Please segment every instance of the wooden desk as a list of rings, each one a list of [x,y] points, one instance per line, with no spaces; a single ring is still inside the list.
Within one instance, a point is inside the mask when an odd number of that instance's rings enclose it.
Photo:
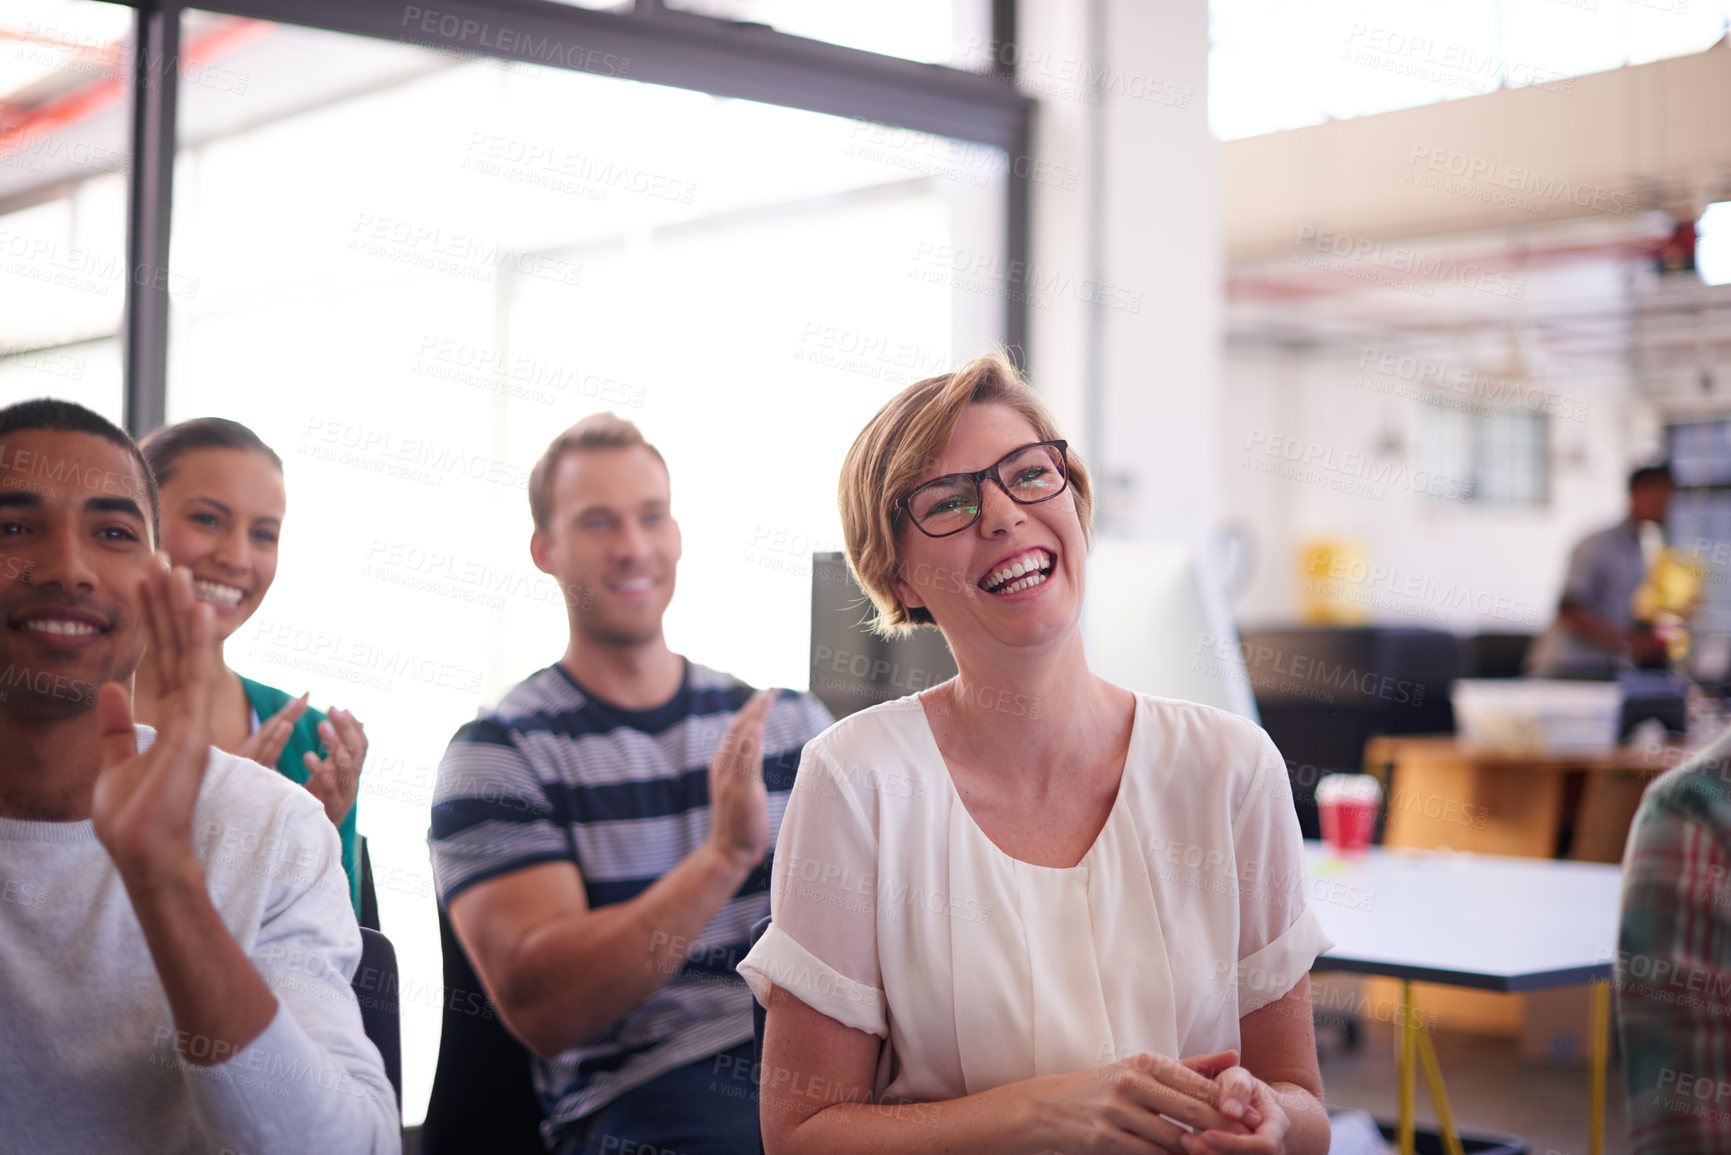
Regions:
[[[1565,830],[1573,830],[1566,857],[1579,861],[1620,863],[1627,833],[1642,791],[1655,776],[1688,757],[1695,749],[1671,745],[1651,754],[1621,749],[1595,754],[1515,754],[1473,749],[1452,736],[1378,736],[1365,749],[1365,770],[1382,780],[1389,804],[1383,845],[1393,848],[1434,849],[1443,847],[1479,853],[1548,858],[1558,857]]]
[[[1382,780],[1388,804],[1383,846],[1404,849],[1439,849],[1528,858],[1558,858],[1568,831],[1567,857],[1577,862],[1620,863],[1631,822],[1645,786],[1658,774],[1686,759],[1701,747],[1668,746],[1651,754],[1622,749],[1596,754],[1512,754],[1469,748],[1452,735],[1375,737],[1366,745],[1365,770]],[[1546,1059],[1588,1037],[1589,1003],[1581,990],[1556,991],[1533,995],[1485,993],[1429,985],[1421,991],[1423,1003],[1446,1029],[1519,1039],[1526,1058]],[[1365,992],[1373,998],[1398,1000],[1400,988],[1389,979],[1370,979]],[[1584,1045],[1573,1052],[1583,1058]]]

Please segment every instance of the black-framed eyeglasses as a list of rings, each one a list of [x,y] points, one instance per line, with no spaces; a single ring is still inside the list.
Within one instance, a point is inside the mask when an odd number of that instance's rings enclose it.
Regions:
[[[895,508],[906,512],[916,528],[929,537],[942,537],[965,531],[978,520],[983,504],[981,485],[988,480],[995,481],[1010,499],[1020,504],[1036,504],[1059,496],[1067,489],[1066,440],[1056,440],[1026,445],[1015,449],[988,468],[968,473],[950,474],[923,484],[895,503]]]

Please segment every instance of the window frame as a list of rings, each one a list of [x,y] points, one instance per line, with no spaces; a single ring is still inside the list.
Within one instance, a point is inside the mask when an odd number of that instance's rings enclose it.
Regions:
[[[1703,649],[1702,640],[1711,637],[1724,639],[1726,629],[1706,629],[1711,622],[1709,616],[1724,612],[1727,599],[1713,596],[1724,582],[1715,580],[1715,570],[1724,568],[1717,561],[1723,542],[1698,531],[1698,539],[1693,545],[1681,539],[1678,523],[1686,518],[1679,513],[1679,498],[1697,497],[1706,500],[1731,494],[1731,467],[1702,479],[1691,480],[1686,476],[1675,478],[1670,513],[1664,527],[1665,544],[1673,547],[1691,549],[1700,554],[1702,543],[1712,546],[1706,553],[1707,574],[1702,589],[1702,610],[1690,623],[1692,647],[1689,670],[1698,681],[1722,687],[1731,686],[1731,668],[1713,679],[1694,674],[1694,663]],[[1731,434],[1731,416],[1695,416],[1673,413],[1662,417],[1664,457],[1675,473],[1678,467],[1680,431],[1688,427],[1712,424]]]
[[[1441,419],[1441,414],[1454,414],[1464,418],[1469,475],[1461,479],[1471,484],[1470,493],[1462,499],[1437,498],[1437,500],[1458,500],[1463,504],[1498,510],[1531,510],[1548,508],[1553,504],[1554,488],[1552,452],[1554,437],[1550,414],[1510,406],[1451,405],[1447,397],[1426,397],[1419,403],[1430,408],[1418,411],[1419,426],[1414,433],[1421,447],[1427,433],[1422,423]],[[1538,470],[1538,495],[1530,500],[1486,496],[1491,421],[1506,417],[1530,419],[1537,434],[1537,444],[1533,454]]]
[[[777,32],[772,28],[667,9],[661,0],[638,0],[630,11],[598,11],[542,0],[432,0],[422,11],[438,16],[431,34],[408,13],[419,6],[389,0],[116,0],[135,10],[131,81],[127,262],[133,270],[167,270],[177,130],[178,71],[163,62],[179,61],[182,12],[193,9],[600,74],[869,121],[1003,148],[1009,156],[1004,250],[1007,268],[1025,267],[1029,254],[1031,166],[1014,162],[1030,154],[1035,99],[1017,89],[1013,69],[1000,63],[1016,54],[996,51],[990,75],[901,59]],[[128,430],[139,437],[165,423],[169,299],[166,276],[129,276],[122,328],[125,416]],[[1020,363],[1027,364],[1028,306],[1022,294],[1005,294],[1003,328],[1005,344]],[[1014,43],[1016,0],[990,0],[993,41]],[[536,52],[550,43],[571,50],[556,60]]]

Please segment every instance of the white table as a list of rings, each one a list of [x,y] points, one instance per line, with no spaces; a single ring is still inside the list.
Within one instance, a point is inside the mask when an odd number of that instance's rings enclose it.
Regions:
[[[1321,843],[1305,843],[1312,908],[1335,946],[1316,961],[1315,968],[1381,975],[1403,980],[1400,1143],[1403,1155],[1413,1152],[1416,1067],[1422,1059],[1446,1146],[1455,1155],[1462,1151],[1428,1036],[1413,1011],[1411,982],[1424,981],[1505,993],[1593,983],[1590,1154],[1602,1155],[1605,1078],[1608,1056],[1609,982],[1615,965],[1621,895],[1619,866],[1569,861],[1371,848],[1351,862],[1335,858]]]

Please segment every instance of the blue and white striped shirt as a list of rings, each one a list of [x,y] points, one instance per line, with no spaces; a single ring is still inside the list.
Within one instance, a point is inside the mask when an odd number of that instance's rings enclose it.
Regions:
[[[431,851],[438,896],[445,903],[475,883],[546,862],[573,862],[580,872],[590,908],[631,900],[703,844],[710,830],[708,767],[731,723],[754,690],[737,679],[688,661],[680,690],[669,703],[646,711],[626,710],[591,696],[558,664],[541,670],[512,689],[498,705],[458,731],[441,762],[432,810]],[[535,1083],[548,1119],[542,1130],[550,1141],[564,1126],[593,1112],[620,1094],[680,1067],[725,1050],[751,1038],[751,996],[734,968],[747,952],[750,927],[769,913],[767,857],[696,942],[679,948],[685,964],[663,987],[618,1023],[550,1060],[535,1059]],[[833,721],[823,705],[810,695],[784,692],[765,720],[763,763],[772,849],[804,745]]]

